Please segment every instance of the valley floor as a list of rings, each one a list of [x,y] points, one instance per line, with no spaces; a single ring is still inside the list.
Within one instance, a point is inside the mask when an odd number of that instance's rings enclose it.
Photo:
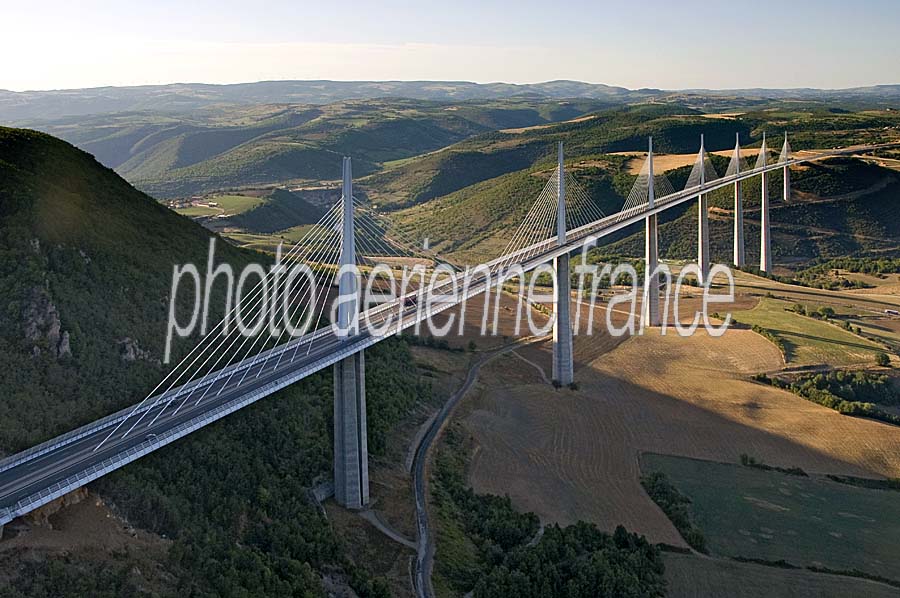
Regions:
[[[688,548],[680,533],[641,487],[641,455],[648,452],[736,464],[743,453],[774,466],[803,468],[806,472],[875,478],[900,477],[900,428],[871,420],[844,416],[789,393],[751,381],[752,373],[785,369],[784,357],[774,344],[752,331],[732,329],[717,339],[700,332],[684,339],[670,331],[664,337],[656,330],[625,340],[606,336],[576,336],[576,390],[551,388],[535,365],[550,373],[550,343],[524,348],[498,359],[483,369],[477,386],[457,413],[457,419],[472,436],[476,446],[469,470],[469,482],[477,493],[509,495],[518,511],[534,511],[544,523],[568,524],[585,519],[610,532],[620,523],[656,543]],[[666,554],[667,574],[672,596],[731,596],[735,587],[756,597],[764,586],[774,596],[898,595],[898,590],[875,582],[806,571],[777,568],[695,555]],[[749,309],[758,298],[749,296],[769,287],[769,282],[747,276],[736,308]],[[855,303],[863,299],[849,293],[804,290],[831,301]],[[828,537],[840,549],[841,541]]]

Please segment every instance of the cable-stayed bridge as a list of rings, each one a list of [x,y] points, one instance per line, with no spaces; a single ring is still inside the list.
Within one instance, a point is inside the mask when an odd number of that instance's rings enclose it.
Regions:
[[[721,188],[734,187],[734,265],[745,265],[741,181],[762,177],[760,255],[760,271],[772,271],[767,174],[780,169],[784,178],[783,201],[790,200],[790,166],[841,156],[852,156],[898,145],[860,146],[794,157],[786,136],[778,159],[771,159],[765,139],[752,169],[744,162],[738,141],[725,174],[718,176],[706,152],[703,140],[685,189],[676,191],[666,177],[654,170],[652,140],[642,169],[620,212],[605,216],[571,173],[566,172],[560,142],[558,164],[499,257],[468,272],[447,263],[388,226],[373,209],[353,196],[349,157],[344,160],[342,197],[283,257],[283,263],[306,267],[296,278],[279,268],[258,271],[259,283],[245,296],[246,305],[225,308],[227,313],[152,391],[140,403],[0,461],[0,526],[266,396],[329,366],[334,369],[334,480],[336,501],[349,508],[361,508],[369,502],[364,349],[495,287],[515,276],[552,262],[559,281],[569,281],[569,256],[586,244],[642,221],[645,229],[644,323],[659,326],[658,213],[697,199],[698,207],[698,263],[701,280],[710,273],[707,194]],[[361,284],[378,285],[379,264],[401,263],[412,259],[446,271],[438,284],[422,285],[373,305],[360,305]],[[572,328],[569,316],[570,293],[568,284],[556,284],[553,323],[553,378],[564,385],[573,381]],[[275,310],[267,303],[283,295],[279,308],[290,320],[303,319],[307,331],[299,334],[274,326],[266,314]],[[339,300],[335,313],[326,312],[330,290],[336,286]],[[247,335],[238,324],[249,320],[256,322]],[[341,266],[358,266],[362,277]],[[336,326],[320,324],[334,319]]]

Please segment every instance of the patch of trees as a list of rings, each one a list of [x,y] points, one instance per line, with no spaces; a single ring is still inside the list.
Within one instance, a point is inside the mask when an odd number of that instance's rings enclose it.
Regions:
[[[284,189],[276,189],[269,196],[266,201],[245,212],[231,216],[230,221],[237,226],[254,232],[271,233],[304,224],[311,224],[317,222],[325,210],[311,204],[300,196]]]
[[[754,376],[755,380],[793,393],[818,404],[835,410],[844,415],[867,417],[893,424],[900,425],[900,416],[878,409],[875,402],[891,405],[900,403],[900,397],[891,384],[887,376],[861,371],[839,371],[826,373],[812,374],[801,376],[792,382],[761,374]]]
[[[887,170],[878,166],[853,160],[848,158],[836,158],[824,163],[809,163],[805,169],[792,171],[792,186],[797,190],[811,193],[819,197],[833,197],[864,190],[878,183],[891,173]]]
[[[574,598],[592,598],[599,596],[629,598],[665,596],[664,568],[658,549],[647,542],[646,538],[626,531],[624,527],[618,526],[613,535],[601,532],[592,524],[580,522],[565,528],[554,525],[548,528],[535,546],[513,551],[501,566],[495,568],[474,587],[474,598],[505,598],[511,596],[526,598],[543,598],[549,596],[564,596]]]
[[[699,552],[708,553],[705,537],[694,521],[690,508],[691,500],[676,489],[664,472],[652,472],[641,477],[641,483],[651,499],[661,508],[688,544]]]
[[[462,352],[465,350],[461,347],[452,347],[445,338],[436,337],[429,334],[415,334],[410,332],[406,332],[401,335],[404,341],[410,345],[427,347],[442,350],[457,352]],[[471,346],[474,341],[470,341]]]
[[[766,471],[775,471],[791,475],[803,477],[808,477],[808,475],[802,468],[796,467],[785,468],[769,465],[747,454],[740,454],[740,461],[743,466],[759,469]]]
[[[477,494],[465,484],[466,437],[458,427],[449,427],[442,448],[437,457],[433,481],[434,496],[441,518],[438,567],[454,588],[461,592],[471,591],[476,598],[569,596],[574,598],[604,596],[629,598],[663,596],[665,591],[664,568],[659,550],[643,537],[628,532],[620,525],[612,535],[600,531],[592,524],[582,522],[563,528],[553,524],[540,533],[539,520],[535,514],[515,511],[509,497]],[[464,558],[466,549],[449,552],[444,541],[462,546],[469,543],[476,551]]]
[[[788,347],[782,338],[768,329],[755,324],[749,326],[746,324],[738,321],[732,317],[729,327],[737,329],[749,329],[767,339],[775,345],[783,355],[787,355]],[[719,313],[715,313],[712,317],[719,317]]]
[[[833,481],[841,483],[871,489],[885,490],[900,491],[900,478],[881,479],[863,478],[851,476],[840,476],[829,474],[826,476]]]
[[[63,557],[49,557],[43,560],[24,558],[19,554],[3,561],[4,570],[15,570],[16,574],[5,579],[6,583],[0,589],[0,598],[60,597],[66,596],[100,598],[119,598],[123,596],[174,594],[170,588],[156,579],[149,580],[144,576],[148,574],[152,577],[154,572],[142,570],[143,563],[127,553],[114,553],[106,563],[86,560],[76,554]]]
[[[836,270],[842,270],[851,272],[868,274],[882,277],[888,274],[900,273],[900,258],[843,257],[826,260],[796,273],[799,279],[814,279],[831,274]]]

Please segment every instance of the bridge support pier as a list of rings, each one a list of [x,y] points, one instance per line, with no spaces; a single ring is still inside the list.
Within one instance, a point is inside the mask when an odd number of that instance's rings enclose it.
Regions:
[[[556,306],[553,333],[552,379],[563,385],[570,385],[574,382],[573,341],[570,314],[570,261],[568,255],[561,255],[554,260],[557,282],[555,292]]]
[[[642,317],[641,322],[642,326],[659,326],[661,322],[659,312],[659,276],[657,272],[658,264],[658,218],[656,214],[652,214],[645,219],[645,268],[644,295],[642,301]],[[649,140],[648,159],[648,208],[652,209],[655,204],[655,179],[653,163],[653,151],[652,136]]]
[[[769,214],[770,208],[767,172],[761,173],[761,207],[760,226],[761,230],[760,265],[759,269],[764,272],[769,273],[772,271],[771,241],[770,220]],[[767,148],[764,133],[763,142],[757,164],[765,167],[767,164]]]
[[[334,365],[334,475],[335,500],[342,506],[353,509],[360,509],[369,503],[369,493],[364,353],[358,352],[345,358]],[[356,271],[344,270],[344,266],[356,266],[351,167],[350,158],[344,158],[342,195],[343,201],[341,259],[342,272],[340,273],[337,324],[345,342],[357,333],[359,283]]]
[[[700,273],[700,283],[704,284],[708,278],[710,267],[709,258],[710,260],[708,216],[708,200],[706,194],[701,194],[698,198],[698,265]]]
[[[785,136],[784,143],[779,161],[784,163],[785,165],[783,169],[783,200],[786,204],[790,201],[791,193],[791,178],[790,169],[788,163],[791,159],[791,149],[789,144],[787,132],[785,132]]]
[[[745,264],[745,249],[743,225],[742,185],[740,181],[734,182],[734,220],[733,243],[733,263],[735,267],[743,267]],[[735,174],[739,175],[741,170],[740,141],[738,132],[736,135],[736,143],[732,160],[735,166]]]
[[[742,194],[741,183],[738,181],[734,183],[734,220],[733,243],[733,262],[736,267],[740,267],[744,266],[745,260],[743,223],[743,217]]]
[[[555,317],[553,331],[552,379],[564,386],[572,384],[574,380],[573,344],[570,310],[570,262],[568,254],[564,254],[554,259],[554,266],[556,274],[555,301]],[[557,239],[560,246],[566,243],[566,205],[563,142],[558,143],[557,229]]]
[[[704,284],[708,277],[710,267],[709,260],[710,253],[709,244],[708,209],[708,200],[705,194],[698,195],[698,264],[700,275],[700,283]],[[704,136],[701,133],[701,145],[699,158],[700,162],[700,184],[703,185],[706,181],[705,163],[706,159]]]
[[[762,174],[761,211],[761,217],[760,221],[761,231],[760,270],[767,273],[771,272],[772,268],[769,209],[769,204],[767,178],[766,172]]]
[[[790,202],[791,192],[791,179],[790,170],[788,166],[783,167],[783,177],[784,181],[783,194],[783,199],[785,203]]]
[[[643,300],[642,320],[645,325],[652,326],[661,326],[659,307],[659,276],[656,271],[658,266],[658,216],[654,214],[645,219],[645,288]]]
[[[369,492],[365,384],[365,376],[364,353],[360,352],[344,359],[334,365],[334,484],[336,501],[342,506],[352,509],[360,509],[369,503]]]

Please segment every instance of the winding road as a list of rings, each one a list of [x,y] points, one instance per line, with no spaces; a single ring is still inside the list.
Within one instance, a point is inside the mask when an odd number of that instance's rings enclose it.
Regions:
[[[442,430],[447,420],[460,400],[465,396],[477,379],[481,367],[494,358],[522,347],[549,339],[549,335],[541,337],[524,337],[491,352],[481,355],[470,368],[463,384],[445,403],[421,438],[415,451],[412,472],[416,511],[417,555],[414,563],[413,578],[414,591],[417,598],[430,598],[434,596],[431,579],[433,565],[434,547],[429,527],[426,491],[426,467],[429,451]]]

